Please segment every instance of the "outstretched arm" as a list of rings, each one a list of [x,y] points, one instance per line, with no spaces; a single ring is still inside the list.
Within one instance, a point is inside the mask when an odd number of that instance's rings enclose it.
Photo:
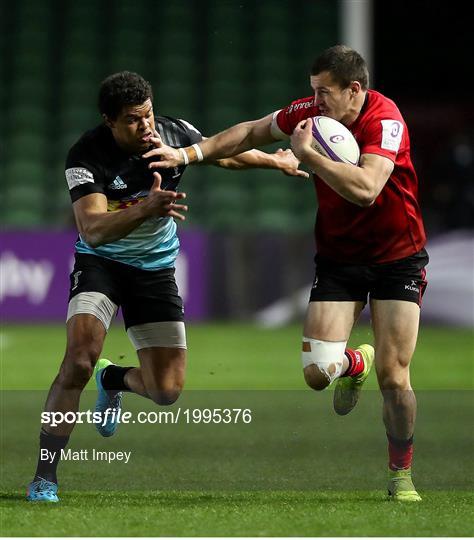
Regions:
[[[310,174],[298,168],[300,161],[296,158],[291,149],[279,149],[274,153],[267,153],[253,149],[231,157],[217,160],[212,163],[220,167],[236,170],[253,168],[276,169],[289,176],[298,176],[308,178]]]
[[[237,155],[252,149],[272,143],[276,140],[271,133],[272,114],[258,120],[240,123],[199,143],[204,160],[210,162]],[[157,160],[149,164],[149,168],[169,168],[184,164],[192,163],[199,160],[196,151],[192,146],[181,149],[175,149],[165,145],[157,137],[152,140],[156,147],[142,156],[147,159],[153,157]]]

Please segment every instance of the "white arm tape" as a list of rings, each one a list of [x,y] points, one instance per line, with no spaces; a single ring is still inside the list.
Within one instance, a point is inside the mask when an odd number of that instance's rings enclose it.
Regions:
[[[271,131],[271,135],[277,140],[285,140],[289,138],[289,135],[288,135],[282,131],[278,125],[277,120],[277,116],[281,110],[278,110],[273,113],[273,115],[270,130]]]
[[[187,153],[184,148],[178,148],[183,158],[184,164],[184,165],[188,165],[189,163],[189,157]]]
[[[197,144],[193,144],[192,147],[196,152],[198,160],[198,162],[199,162],[203,161],[204,157],[201,149],[199,145]]]

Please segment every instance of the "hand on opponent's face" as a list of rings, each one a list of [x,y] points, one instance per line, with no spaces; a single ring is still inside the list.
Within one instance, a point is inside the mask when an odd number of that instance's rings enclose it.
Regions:
[[[183,157],[180,151],[164,144],[159,135],[155,129],[154,135],[150,140],[154,147],[141,156],[150,161],[147,168],[171,168],[183,164]],[[153,158],[153,161],[149,160]]]

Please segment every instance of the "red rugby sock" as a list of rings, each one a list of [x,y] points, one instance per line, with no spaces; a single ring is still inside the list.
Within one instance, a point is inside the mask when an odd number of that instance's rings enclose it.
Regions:
[[[396,439],[387,433],[389,458],[389,468],[392,470],[396,470],[407,469],[411,467],[413,456],[413,436],[406,440]]]
[[[364,370],[365,366],[364,360],[360,352],[355,350],[350,349],[346,349],[345,354],[349,362],[349,365],[346,371],[341,377],[355,376],[360,374]]]

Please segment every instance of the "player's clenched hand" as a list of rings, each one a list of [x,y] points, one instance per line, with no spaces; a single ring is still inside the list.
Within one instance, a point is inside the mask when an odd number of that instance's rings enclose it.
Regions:
[[[182,164],[184,160],[180,151],[164,144],[158,136],[155,136],[150,139],[155,147],[141,156],[146,159],[151,158],[155,159],[147,165],[150,168],[171,168]]]
[[[157,172],[153,172],[154,182],[147,197],[143,202],[146,206],[150,216],[172,217],[181,220],[185,220],[185,216],[181,212],[186,212],[188,208],[186,205],[176,204],[176,200],[182,199],[186,199],[186,194],[181,192],[169,191],[165,191],[161,189],[161,175]]]
[[[307,178],[310,177],[308,173],[304,171],[299,169],[300,161],[296,157],[293,152],[289,149],[284,150],[279,148],[274,155],[274,156],[277,161],[279,169],[286,175],[291,176],[295,176]]]
[[[291,142],[291,146],[294,153],[296,157],[302,161],[304,161],[305,156],[312,150],[311,146],[312,140],[312,124],[311,119],[307,119],[299,122],[295,128],[290,138]]]

